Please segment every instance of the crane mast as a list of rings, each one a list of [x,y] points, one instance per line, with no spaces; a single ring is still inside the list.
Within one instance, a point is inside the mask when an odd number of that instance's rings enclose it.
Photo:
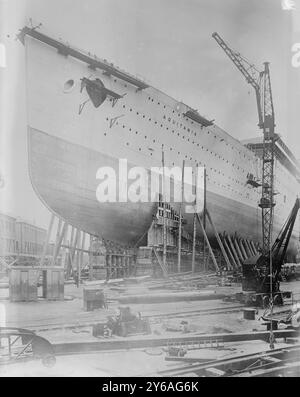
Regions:
[[[262,234],[263,238],[262,245],[262,255],[270,255],[272,239],[273,214],[275,205],[274,198],[274,157],[276,137],[275,132],[275,119],[269,67],[269,62],[264,62],[264,71],[258,71],[256,67],[252,64],[238,52],[232,50],[215,31],[212,36],[243,75],[248,83],[255,89],[258,117],[258,127],[263,130],[263,148],[262,161],[263,165],[262,174],[262,193],[259,205],[262,210]]]

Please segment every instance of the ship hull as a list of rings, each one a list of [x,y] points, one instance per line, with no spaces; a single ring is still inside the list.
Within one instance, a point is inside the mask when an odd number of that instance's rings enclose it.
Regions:
[[[118,166],[118,159],[112,157],[99,151],[87,149],[29,127],[28,133],[29,151],[29,165],[31,180],[34,187],[41,200],[53,211],[77,227],[91,234],[101,236],[121,243],[134,244],[139,240],[140,246],[146,239],[140,239],[149,228],[156,211],[156,203],[99,203],[96,194],[98,183],[96,175],[99,168],[108,166],[115,170]],[[260,224],[257,216],[258,211],[246,205],[207,191],[207,207],[213,218],[214,223],[219,233],[236,234],[259,243],[260,233]],[[192,232],[192,214],[185,213],[184,217],[187,222],[186,226],[187,231]],[[215,238],[211,225],[207,224],[207,232],[211,240]],[[171,203],[175,210],[179,207],[179,203]]]
[[[207,207],[219,233],[236,234],[240,237],[261,242],[261,212],[258,206],[261,191],[247,184],[247,175],[261,169],[261,161],[256,155],[216,125],[204,126],[186,116],[190,108],[152,87],[138,89],[135,81],[128,83],[117,69],[114,76],[93,67],[86,61],[67,54],[69,47],[64,48],[65,53],[50,42],[26,36],[25,40],[27,64],[29,169],[32,184],[38,196],[49,209],[74,226],[88,233],[124,244],[143,245],[157,207],[155,202],[126,202],[104,203],[97,200],[96,192],[99,181],[96,176],[100,167],[118,168],[119,159],[126,159],[129,166],[142,167],[149,171],[152,166],[158,167],[162,166],[162,148],[164,148],[165,165],[169,167],[185,165],[194,169],[199,165],[207,169]],[[298,184],[294,176],[279,164],[276,169],[278,190],[282,192],[277,198],[274,222],[274,237],[278,234],[293,205],[298,192]],[[111,94],[99,106],[95,107],[81,81],[91,77],[100,80]],[[193,228],[193,213],[183,213],[187,222],[185,226],[190,233]],[[297,232],[294,232],[290,249],[295,254]],[[215,238],[209,223],[206,229],[211,240]],[[179,204],[174,202],[174,208],[178,209]],[[196,233],[201,234],[199,227]]]

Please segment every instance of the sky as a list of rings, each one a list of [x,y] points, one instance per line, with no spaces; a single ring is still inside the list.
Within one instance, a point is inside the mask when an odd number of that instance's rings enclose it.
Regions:
[[[41,31],[55,38],[59,38],[72,45],[95,54],[112,62],[128,72],[144,78],[155,87],[198,110],[234,137],[241,140],[261,135],[257,126],[258,122],[254,92],[211,36],[215,30],[234,48],[263,70],[263,61],[269,61],[270,65],[276,120],[276,129],[300,160],[300,148],[297,127],[298,110],[300,103],[300,68],[293,67],[291,63],[293,43],[300,42],[300,0],[172,0],[0,0],[0,173],[0,210],[23,218],[45,228],[49,219],[49,213],[36,196],[30,184],[27,166],[25,64],[24,48],[16,38],[16,33],[25,25],[42,23]],[[5,60],[2,52],[5,45]]]

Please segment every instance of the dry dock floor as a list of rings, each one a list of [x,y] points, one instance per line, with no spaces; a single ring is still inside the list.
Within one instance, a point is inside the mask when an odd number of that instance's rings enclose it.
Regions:
[[[7,298],[8,289],[0,289],[0,305],[5,306],[6,316],[6,326],[32,329],[52,343],[93,342],[102,340],[92,336],[92,324],[105,321],[108,315],[114,315],[119,305],[118,296],[123,296],[153,293],[153,285],[158,282],[146,281],[141,283],[106,287],[106,294],[108,301],[108,309],[100,309],[89,312],[83,310],[83,285],[78,288],[72,284],[66,284],[65,289],[66,300],[61,302],[47,301],[41,299],[37,302],[23,303],[10,303]],[[263,310],[259,310],[255,320],[246,320],[243,316],[243,308],[239,302],[226,302],[221,299],[189,301],[158,303],[128,304],[133,311],[138,312],[149,318],[151,326],[153,337],[171,337],[240,332],[250,332],[254,330],[266,331],[266,327],[258,320]],[[118,351],[109,351],[63,356],[58,356],[56,364],[53,368],[43,367],[40,361],[31,361],[24,364],[12,364],[5,366],[0,366],[0,376],[138,376],[144,376],[148,374],[154,374],[161,370],[178,366],[178,362],[166,362],[164,347],[155,348],[125,349]],[[230,343],[218,347],[210,347],[189,351],[187,356],[205,359],[227,358],[233,356],[266,350],[269,348],[268,343],[260,341]],[[219,286],[216,278],[212,278],[206,285],[201,285],[201,291],[205,291],[229,296],[241,291],[241,284],[233,284],[226,286]],[[300,294],[300,282],[295,281],[281,284],[282,290],[292,290],[296,294]],[[183,319],[188,322],[188,333],[184,333],[180,328],[180,323]],[[111,340],[131,340],[133,336],[125,338],[113,336]],[[286,346],[281,341],[276,343],[276,347]],[[182,290],[187,289],[183,282],[183,287],[177,287]],[[138,336],[142,339],[150,336]],[[187,286],[191,288],[188,279]],[[166,290],[162,287],[161,292]]]

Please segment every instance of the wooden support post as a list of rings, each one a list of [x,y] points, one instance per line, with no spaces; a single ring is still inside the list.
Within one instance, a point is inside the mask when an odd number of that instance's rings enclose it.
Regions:
[[[60,238],[61,232],[62,223],[62,219],[60,218],[58,218],[58,225],[57,227],[55,244],[57,247]]]
[[[94,276],[93,261],[93,256],[90,252],[88,258],[89,262],[89,280],[92,281]],[[92,237],[90,234],[89,237],[90,247],[88,248],[91,248],[92,241]]]
[[[49,244],[51,236],[53,226],[55,217],[56,216],[52,213],[49,225],[47,232],[47,234],[46,239],[44,243],[43,250],[40,262],[40,266],[43,266],[45,258]]]
[[[245,240],[245,245],[246,245],[248,250],[250,254],[250,256],[253,256],[254,255],[253,252],[252,248],[248,240],[245,239],[244,242]]]
[[[85,232],[82,232],[82,236],[81,251],[78,251],[79,255],[80,255],[79,258],[78,265],[79,263],[78,270],[78,286],[80,286],[81,282],[81,272],[83,265],[83,258],[84,252],[83,252],[85,245],[85,240],[86,236]]]
[[[61,246],[63,240],[66,232],[67,230],[68,225],[65,221],[62,228],[62,229],[59,236],[58,237],[54,251],[53,255],[52,264],[54,266],[56,262],[57,257],[59,253]]]
[[[207,235],[200,217],[199,214],[196,213],[196,216],[201,228],[201,230],[204,236],[206,244],[207,244],[209,251],[209,252],[211,256],[216,270],[219,271],[219,267],[216,260],[215,256],[213,252],[209,241]]]
[[[255,255],[258,253],[253,241],[251,240],[250,242],[253,249]]]
[[[238,238],[238,242],[242,255],[243,253],[244,260],[247,259],[247,254],[244,248],[241,237],[239,240]]]
[[[166,220],[166,210],[165,191],[165,168],[164,151],[164,147],[162,144],[162,158],[163,178],[162,184],[163,206],[163,266],[165,270],[167,267],[167,239]]]
[[[251,257],[252,255],[251,251],[248,246],[245,239],[242,239],[242,242],[244,247],[247,254],[247,258]]]
[[[231,264],[232,263],[234,268],[238,268],[238,266],[236,262],[229,246],[226,240],[226,238],[224,235],[222,239],[224,245],[231,260]]]
[[[76,285],[77,283],[77,288],[79,288],[80,282],[80,270],[81,272],[80,266],[80,262],[81,252],[75,248],[76,267],[77,271],[77,280]],[[78,243],[78,247],[82,246],[81,245],[82,237],[82,233],[83,232],[79,231]]]
[[[195,260],[196,242],[196,228],[197,230],[196,223],[196,212],[193,217],[193,237],[192,254],[192,273],[195,273]]]
[[[111,276],[112,270],[112,256],[110,253],[107,257],[107,280],[109,280]]]
[[[73,266],[75,254],[77,245],[78,243],[79,233],[80,233],[78,229],[76,229],[76,231],[73,244],[71,248],[71,249],[70,255],[72,264]]]
[[[66,271],[67,269],[67,252],[65,247],[67,242],[68,226],[69,225],[67,225],[63,238],[63,239],[61,247],[63,248],[61,261],[61,265]]]
[[[207,179],[206,168],[204,168],[204,197],[203,216],[203,225],[205,232],[206,230],[206,218],[207,200]],[[206,243],[204,235],[203,238],[203,270],[206,270],[206,262],[205,264],[206,258],[206,254],[205,256],[206,250]]]
[[[182,172],[181,191],[181,200],[179,208],[179,220],[178,239],[178,253],[177,272],[180,273],[181,271],[181,255],[182,235],[182,205],[184,197],[184,176],[185,160],[183,160],[182,167]]]
[[[227,238],[229,243],[234,256],[237,264],[239,268],[240,266],[241,268],[241,263],[239,259],[238,255],[235,249],[230,236],[228,234]]]
[[[241,262],[241,264],[244,260],[243,256],[240,250],[239,246],[237,242],[237,240],[234,236],[233,238],[233,242],[236,249],[238,255]]]
[[[227,269],[232,269],[232,266],[229,260],[223,245],[218,233],[212,219],[210,214],[206,208],[206,213],[209,221],[211,225],[218,243],[220,247],[222,253],[226,263]]]
[[[253,257],[255,255],[255,251],[254,251],[252,246],[250,242],[250,240],[247,240],[248,245],[252,255]]]

